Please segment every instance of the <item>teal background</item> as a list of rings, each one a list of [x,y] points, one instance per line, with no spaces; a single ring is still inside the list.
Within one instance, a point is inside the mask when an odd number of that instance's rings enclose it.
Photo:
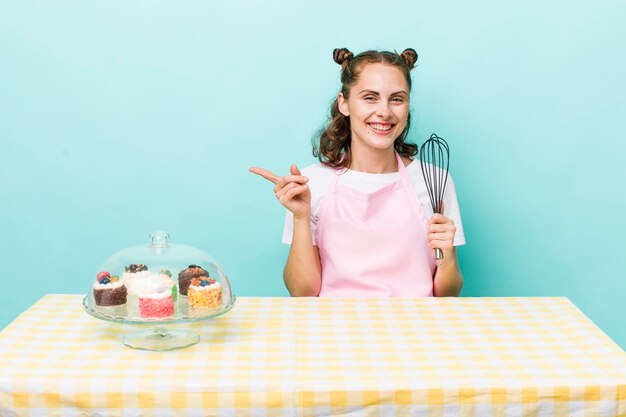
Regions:
[[[347,1],[290,2],[118,1],[5,1],[0,1],[0,281],[0,328],[46,293],[84,293],[102,261],[117,250],[146,241],[151,230],[168,230],[175,242],[196,246],[210,253],[228,273],[237,296],[287,296],[281,275],[288,248],[280,243],[284,211],[273,196],[271,185],[246,171],[253,164],[284,174],[292,162],[304,166],[314,163],[309,138],[326,118],[329,103],[339,88],[339,68],[332,60],[332,48],[345,46],[356,52],[371,48],[393,49],[416,48],[420,62],[414,73],[412,138],[420,144],[433,131],[447,139],[452,149],[451,171],[456,182],[468,244],[458,251],[465,278],[464,296],[566,296],[622,347],[626,348],[623,258],[625,222],[626,45],[626,3],[620,1],[576,2],[556,1],[399,2]]]

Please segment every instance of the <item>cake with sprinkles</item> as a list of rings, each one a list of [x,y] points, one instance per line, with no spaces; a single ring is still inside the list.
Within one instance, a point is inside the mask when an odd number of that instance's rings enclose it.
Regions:
[[[187,296],[188,294],[188,289],[191,283],[192,279],[199,277],[208,277],[208,272],[197,265],[189,265],[188,268],[183,270],[178,273],[178,286],[180,294]]]
[[[144,318],[164,318],[173,315],[175,311],[174,304],[172,282],[171,278],[163,279],[163,275],[155,275],[151,277],[135,283],[135,289],[138,299],[138,304],[140,316]]]
[[[188,302],[191,308],[209,308],[213,309],[218,308],[222,305],[222,285],[214,279],[207,276],[203,276],[201,277],[197,277],[192,279],[188,289]]]
[[[97,274],[96,282],[93,285],[93,295],[97,306],[117,306],[126,304],[127,300],[127,289],[123,282],[119,278],[118,276],[111,276],[109,272],[103,271]]]
[[[132,295],[136,295],[137,293],[135,289],[136,284],[150,276],[150,273],[147,266],[143,264],[131,264],[126,266],[123,274],[122,275],[122,280],[127,288],[128,288],[128,292]]]

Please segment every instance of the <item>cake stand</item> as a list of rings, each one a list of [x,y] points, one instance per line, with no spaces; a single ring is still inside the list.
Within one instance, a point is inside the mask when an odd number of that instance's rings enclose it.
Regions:
[[[213,258],[205,252],[192,246],[170,243],[170,235],[166,232],[158,231],[151,234],[149,243],[130,247],[117,252],[105,260],[91,279],[89,291],[83,299],[83,306],[86,312],[95,318],[116,323],[137,325],[145,328],[124,335],[123,342],[126,346],[136,349],[158,351],[164,351],[184,348],[198,343],[200,339],[198,334],[190,330],[172,329],[169,325],[194,322],[214,318],[224,314],[232,309],[236,300],[226,274]]]
[[[125,345],[134,349],[156,351],[166,351],[180,349],[194,345],[200,341],[200,337],[195,331],[179,329],[168,329],[167,325],[190,323],[213,318],[223,315],[232,309],[236,300],[234,294],[228,304],[214,310],[205,310],[201,309],[191,310],[179,306],[180,312],[170,317],[159,319],[148,319],[130,318],[124,314],[124,309],[120,307],[95,307],[90,304],[88,296],[83,297],[83,307],[87,313],[98,319],[117,323],[148,326],[151,328],[134,331],[125,335],[122,340]]]

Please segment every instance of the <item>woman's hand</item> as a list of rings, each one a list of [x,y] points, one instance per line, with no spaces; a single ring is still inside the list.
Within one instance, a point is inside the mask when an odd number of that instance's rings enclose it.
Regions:
[[[285,208],[292,212],[295,218],[310,218],[311,208],[311,197],[310,190],[307,184],[308,178],[303,176],[295,164],[292,164],[290,168],[291,175],[280,177],[265,169],[256,167],[252,167],[248,170],[255,174],[259,175],[275,184],[274,190],[276,197]]]
[[[438,297],[459,296],[463,286],[463,276],[459,266],[455,248],[453,244],[456,231],[456,227],[453,220],[441,214],[435,213],[431,218],[429,222],[428,235],[429,246],[434,249],[437,248],[441,249],[443,253],[443,262],[437,266],[434,278],[433,291],[433,295]]]
[[[456,227],[453,220],[441,214],[436,213],[430,218],[428,229],[428,236],[429,246],[433,249],[438,248],[442,250],[444,257],[444,261],[451,256],[454,247],[453,244],[456,231]]]

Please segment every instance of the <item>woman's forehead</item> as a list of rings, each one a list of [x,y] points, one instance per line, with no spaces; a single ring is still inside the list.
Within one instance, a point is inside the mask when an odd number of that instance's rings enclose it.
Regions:
[[[382,92],[393,90],[393,92],[403,90],[408,91],[408,84],[402,71],[398,68],[394,66],[380,63],[365,64],[359,74],[356,82],[351,89],[358,92],[364,89]]]

